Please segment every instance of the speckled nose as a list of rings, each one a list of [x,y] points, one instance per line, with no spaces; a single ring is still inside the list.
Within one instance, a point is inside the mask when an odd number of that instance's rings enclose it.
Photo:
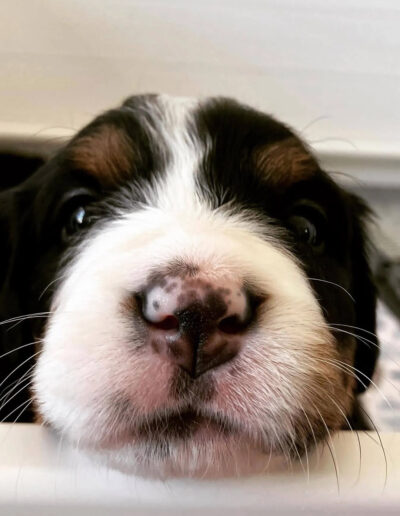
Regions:
[[[254,319],[258,303],[256,297],[251,295],[241,284],[232,282],[213,281],[198,277],[183,277],[168,275],[153,280],[138,296],[141,315],[147,326],[153,351],[165,356],[195,378],[210,369],[224,364],[237,355],[243,343],[244,337]]]

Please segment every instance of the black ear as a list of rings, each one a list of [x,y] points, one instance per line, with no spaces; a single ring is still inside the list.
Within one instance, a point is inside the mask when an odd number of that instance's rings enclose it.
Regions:
[[[19,223],[18,204],[16,200],[18,189],[18,185],[22,185],[24,181],[31,177],[38,168],[44,164],[44,159],[38,155],[33,156],[12,152],[8,152],[0,151],[0,259],[0,294],[2,294],[6,281],[10,274],[10,267],[13,261],[13,255],[15,251],[15,239]],[[0,311],[4,308],[0,304]]]
[[[352,215],[352,238],[351,249],[352,271],[352,291],[355,302],[355,311],[356,319],[355,326],[359,327],[354,332],[361,338],[357,340],[354,367],[360,371],[354,371],[359,378],[357,388],[358,393],[364,392],[370,383],[379,354],[379,344],[376,334],[376,290],[368,260],[369,253],[371,245],[367,235],[366,224],[370,217],[371,212],[364,202],[357,195],[350,195],[350,199]]]
[[[28,370],[32,365],[31,358],[34,352],[34,347],[30,325],[23,322],[8,322],[27,313],[23,303],[22,286],[26,283],[23,272],[30,255],[21,251],[20,247],[23,225],[15,197],[15,189],[0,191],[0,339],[0,422],[7,421],[30,421],[33,417],[26,403],[29,399],[28,384]]]

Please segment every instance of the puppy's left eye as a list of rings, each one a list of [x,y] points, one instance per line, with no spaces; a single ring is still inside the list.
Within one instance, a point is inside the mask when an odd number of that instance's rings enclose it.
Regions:
[[[299,206],[289,218],[288,223],[289,228],[295,235],[297,240],[306,244],[318,251],[322,250],[325,242],[326,234],[326,217],[318,210],[309,206]]]

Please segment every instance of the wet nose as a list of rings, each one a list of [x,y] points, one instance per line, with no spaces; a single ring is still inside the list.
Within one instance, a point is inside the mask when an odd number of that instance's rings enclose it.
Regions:
[[[137,296],[141,315],[148,328],[151,345],[156,352],[167,356],[169,360],[178,365],[194,378],[207,371],[231,360],[241,349],[246,333],[254,320],[259,299],[242,286],[233,282],[224,283],[196,278],[173,278],[163,277],[152,282]]]

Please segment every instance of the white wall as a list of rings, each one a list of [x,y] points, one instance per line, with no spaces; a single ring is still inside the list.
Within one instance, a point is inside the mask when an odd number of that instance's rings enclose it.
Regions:
[[[0,0],[0,131],[29,131],[34,134],[38,129],[67,131],[77,128],[99,111],[115,104],[128,95],[137,92],[160,91],[183,95],[221,94],[237,97],[275,114],[304,132],[309,140],[335,150],[380,153],[384,151],[400,155],[400,2],[395,0],[75,0]]]

